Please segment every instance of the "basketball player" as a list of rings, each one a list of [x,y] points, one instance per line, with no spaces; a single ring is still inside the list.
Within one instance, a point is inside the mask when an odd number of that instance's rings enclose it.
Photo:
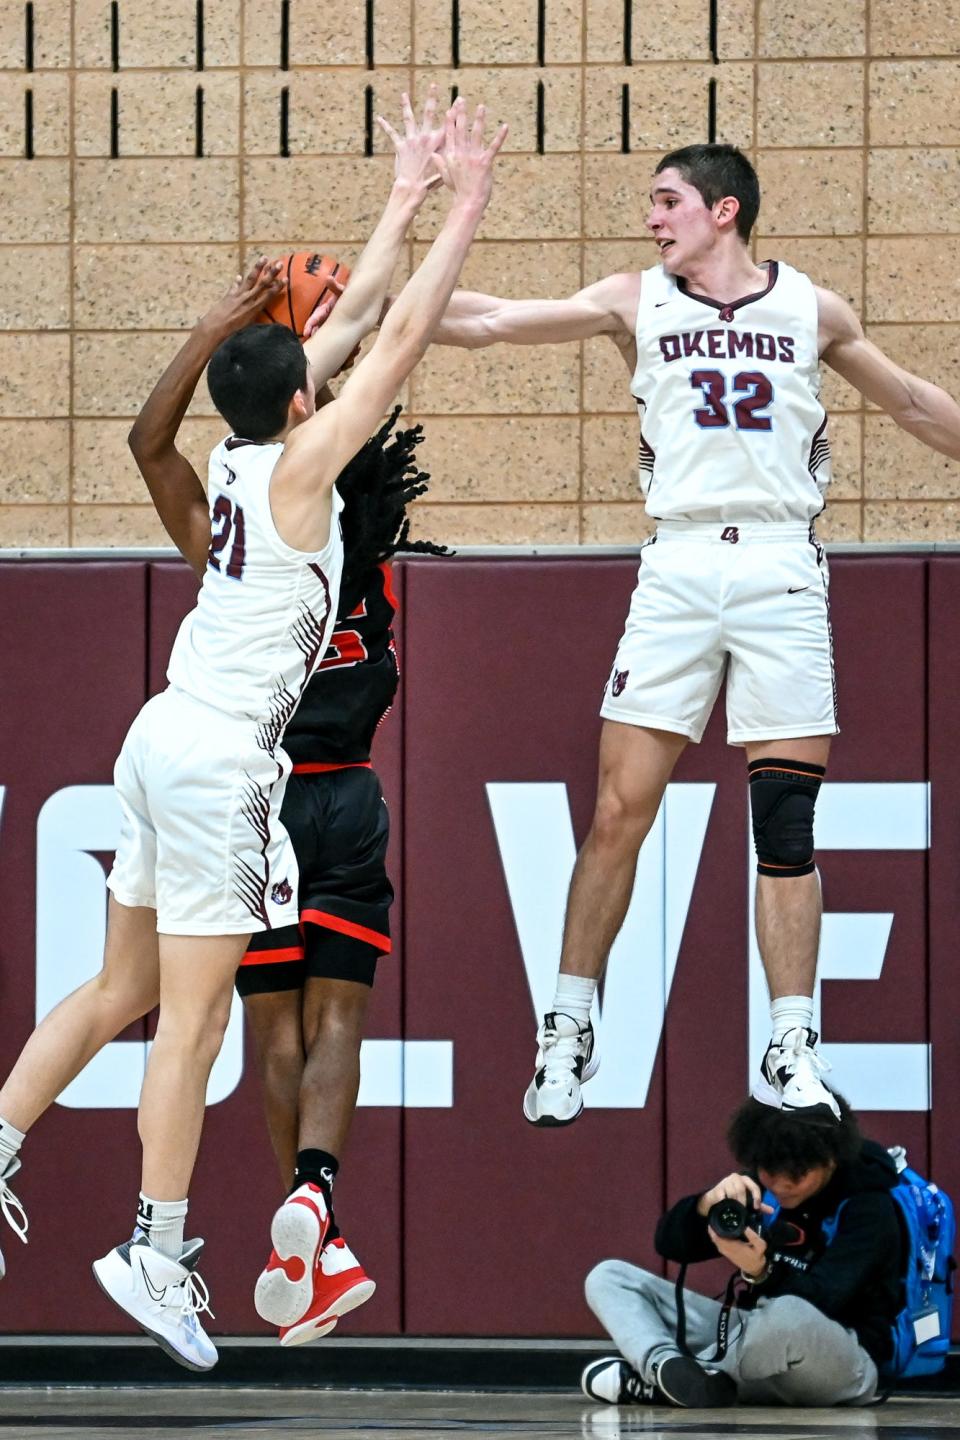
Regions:
[[[339,476],[345,556],[339,607],[330,645],[284,733],[283,746],[293,763],[280,817],[293,842],[300,875],[300,923],[253,935],[236,977],[255,1043],[269,1129],[285,1191],[321,1192],[331,1221],[320,1255],[302,1255],[303,1282],[292,1302],[285,1277],[277,1287],[281,1256],[272,1258],[258,1291],[258,1303],[280,1327],[281,1344],[296,1344],[330,1332],[341,1315],[367,1300],[375,1288],[340,1234],[334,1218],[332,1192],[357,1099],[361,1040],[378,957],[390,951],[389,910],[393,895],[385,866],[390,821],[370,756],[373,736],[397,692],[398,672],[391,628],[396,608],[388,558],[399,549],[438,553],[438,547],[407,539],[406,503],[425,490],[428,477],[416,470],[412,451],[422,437],[421,427],[391,436],[399,408]],[[176,448],[176,436],[193,394],[205,355],[251,319],[249,296],[262,274],[281,271],[261,258],[200,323],[200,348],[189,340],[144,404],[131,436],[131,447],[166,527],[201,581],[208,561],[202,523],[209,510],[200,478]]]
[[[405,97],[403,139],[383,122],[397,149],[396,178],[385,211],[354,273],[349,293],[305,353],[294,335],[279,326],[254,326],[224,341],[210,363],[209,382],[216,406],[238,433],[214,450],[209,471],[212,538],[198,605],[184,621],[171,654],[168,689],[148,702],[130,729],[115,772],[125,822],[111,879],[111,922],[102,974],[63,1001],[34,1033],[0,1094],[0,1180],[5,1214],[23,1133],[101,1046],[160,999],[160,1016],[139,1106],[145,1166],[138,1224],[142,1233],[96,1262],[95,1273],[104,1291],[187,1368],[210,1369],[218,1356],[197,1318],[208,1298],[195,1269],[201,1242],[182,1243],[187,1190],[199,1139],[207,1078],[223,1038],[237,966],[253,933],[288,923],[299,880],[292,846],[277,817],[290,762],[278,744],[282,729],[330,641],[343,563],[335,478],[376,427],[393,396],[421,358],[449,297],[490,196],[493,162],[507,131],[484,143],[482,106],[470,128],[462,99],[448,111],[440,142],[428,107],[420,128]],[[407,284],[372,349],[332,403],[315,413],[313,366],[327,378],[338,370],[379,314],[399,248],[437,173],[453,191],[453,204],[429,252]],[[321,1195],[293,1199],[289,1208],[311,1216],[319,1249],[330,1221]]]
[[[667,782],[688,741],[699,742],[725,674],[729,742],[745,747],[758,870],[755,923],[771,996],[772,1034],[754,1094],[768,1103],[829,1124],[840,1118],[811,1029],[821,906],[813,837],[814,806],[837,728],[825,557],[812,529],[831,475],[826,415],[819,398],[820,358],[907,431],[938,452],[960,459],[960,408],[943,390],[899,368],[869,341],[850,305],[783,262],[753,263],[748,243],[761,200],[756,174],[745,156],[729,145],[694,145],[666,155],[656,167],[647,224],[659,250],[659,264],[643,272],[611,275],[564,300],[508,300],[457,291],[434,341],[467,347],[578,341],[601,333],[612,337],[628,366],[640,414],[640,481],[657,534],[643,546],[638,582],[603,700],[597,801],[592,826],[577,860],[570,888],[557,990],[541,1026],[535,1074],[523,1100],[526,1119],[540,1127],[570,1124],[582,1110],[581,1085],[599,1065],[590,1015],[594,994],[629,903],[639,849],[656,816]]]

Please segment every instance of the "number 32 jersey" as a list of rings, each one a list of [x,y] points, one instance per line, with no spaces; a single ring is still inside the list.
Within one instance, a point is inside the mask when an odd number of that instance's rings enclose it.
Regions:
[[[173,646],[168,671],[168,682],[194,698],[256,725],[263,748],[272,752],[303,691],[327,649],[337,609],[343,560],[343,547],[339,518],[343,500],[332,488],[330,540],[320,552],[301,552],[287,545],[277,532],[270,504],[270,478],[283,450],[282,444],[257,444],[231,436],[215,448],[210,456],[208,494],[211,517],[211,543],[207,567],[194,610],[184,620]]]
[[[831,472],[826,413],[819,399],[818,310],[814,287],[808,276],[779,261],[767,262],[768,283],[763,290],[728,305],[694,293],[659,266],[642,273],[636,332],[637,366],[630,386],[640,411],[640,480],[648,514],[655,519],[710,522],[809,521],[822,510]]]

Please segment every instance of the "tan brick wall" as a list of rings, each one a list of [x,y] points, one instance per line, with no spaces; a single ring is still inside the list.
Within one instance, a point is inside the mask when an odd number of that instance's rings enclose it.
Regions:
[[[465,271],[465,284],[503,294],[565,294],[607,272],[651,263],[642,224],[649,171],[666,148],[707,138],[709,86],[714,83],[717,136],[747,148],[765,188],[756,256],[783,256],[851,300],[879,344],[898,361],[960,393],[960,0],[717,0],[716,56],[711,52],[709,0],[646,5],[634,0],[461,0],[455,37],[452,0],[347,0],[333,7],[288,0],[117,0],[115,34],[110,0],[4,0],[0,7],[0,359],[0,546],[156,544],[164,540],[124,446],[129,421],[190,323],[252,252],[312,244],[354,258],[386,192],[390,166],[377,131],[372,157],[364,158],[366,88],[376,109],[394,110],[397,92],[432,79],[482,99],[512,127],[495,200]],[[421,456],[435,479],[419,528],[452,543],[625,543],[647,533],[636,486],[636,423],[622,365],[609,342],[580,346],[429,354],[402,398],[429,433]],[[919,446],[827,372],[837,479],[823,531],[843,540],[960,539],[960,467]],[[184,445],[199,464],[222,429],[202,388],[185,424]],[[436,208],[421,217],[401,268],[407,274],[436,228]],[[289,94],[288,157],[280,157],[280,94]],[[628,153],[624,153],[623,87],[629,87]],[[544,123],[538,146],[537,95],[542,84]],[[198,103],[202,109],[202,156],[197,154]]]

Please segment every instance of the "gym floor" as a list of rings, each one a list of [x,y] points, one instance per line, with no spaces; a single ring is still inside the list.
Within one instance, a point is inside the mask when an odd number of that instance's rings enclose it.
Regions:
[[[900,1398],[866,1410],[782,1411],[756,1408],[702,1412],[642,1407],[596,1407],[574,1393],[483,1393],[440,1391],[330,1390],[274,1388],[134,1387],[23,1387],[0,1385],[0,1437],[43,1437],[47,1440],[76,1440],[77,1435],[106,1436],[113,1440],[166,1440],[170,1437],[213,1435],[248,1440],[288,1434],[330,1440],[353,1440],[362,1435],[384,1440],[452,1436],[491,1440],[509,1436],[551,1437],[555,1440],[613,1440],[629,1435],[707,1440],[711,1437],[748,1436],[755,1440],[928,1440],[960,1440],[960,1399],[940,1397]]]

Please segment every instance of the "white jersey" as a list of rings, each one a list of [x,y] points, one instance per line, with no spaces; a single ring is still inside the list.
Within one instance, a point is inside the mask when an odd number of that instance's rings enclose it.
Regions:
[[[330,538],[323,551],[312,553],[292,549],[278,534],[270,507],[270,476],[284,449],[281,443],[259,444],[231,437],[219,444],[210,455],[208,492],[212,535],[208,563],[195,609],[183,621],[174,644],[167,673],[170,685],[204,703],[256,724],[261,747],[272,752],[307,683],[326,651],[336,615],[343,560],[343,547],[339,517],[343,502],[333,487]]]
[[[822,510],[831,472],[826,413],[819,399],[818,314],[815,290],[808,276],[781,262],[771,261],[766,289],[728,305],[693,293],[659,266],[642,273],[636,332],[637,365],[630,387],[640,409],[640,480],[648,514],[655,519],[710,522],[809,521]]]

